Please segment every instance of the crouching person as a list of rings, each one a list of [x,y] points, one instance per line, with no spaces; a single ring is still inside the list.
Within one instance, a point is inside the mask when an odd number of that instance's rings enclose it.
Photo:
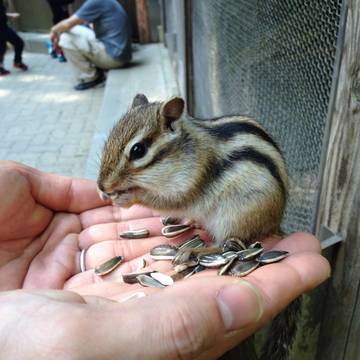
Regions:
[[[84,90],[89,89],[98,85],[105,81],[104,70],[118,68],[122,67],[131,61],[131,32],[127,14],[117,0],[86,0],[75,14],[53,26],[51,30],[51,38],[53,42],[62,48],[67,59],[74,69],[78,83],[75,87],[76,90]]]

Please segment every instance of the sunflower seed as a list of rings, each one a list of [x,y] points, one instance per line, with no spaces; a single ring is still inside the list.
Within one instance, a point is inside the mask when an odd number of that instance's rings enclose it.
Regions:
[[[174,282],[174,280],[169,276],[160,272],[153,272],[149,275],[153,278],[162,284],[162,285],[167,286],[172,285]]]
[[[268,264],[280,261],[281,260],[288,256],[289,253],[286,251],[276,250],[272,250],[263,253],[256,259],[259,263],[264,264]]]
[[[171,238],[181,234],[191,229],[192,227],[192,225],[178,224],[180,225],[169,225],[162,228],[161,231],[162,235],[163,235],[168,238]]]
[[[95,274],[101,276],[105,275],[113,271],[116,267],[120,265],[123,259],[122,256],[116,256],[110,259],[98,266],[94,269]]]
[[[148,275],[138,275],[137,278],[138,282],[143,286],[147,287],[164,288],[165,286],[155,279]]]
[[[156,260],[173,260],[178,251],[178,248],[172,245],[166,244],[161,244],[151,249],[150,254],[151,257]]]
[[[229,262],[220,268],[218,272],[218,276],[219,274],[220,276],[226,274],[231,266],[232,266],[237,259],[236,256],[234,257],[232,257]]]
[[[223,252],[221,255],[226,258],[231,260],[232,259],[237,257],[237,252],[233,251],[225,251],[227,252]]]
[[[193,256],[192,249],[179,249],[172,261],[173,264],[176,265],[188,262],[191,258]]]
[[[241,262],[243,261],[237,261],[230,269],[228,273],[228,275],[241,277],[246,275],[250,273],[254,270],[260,265],[259,262],[255,261],[247,261]]]
[[[170,216],[165,216],[160,218],[161,222],[164,226],[170,225],[174,225],[179,223],[181,221],[178,218]]]
[[[261,248],[262,246],[261,242],[257,241],[256,242],[248,246],[250,247],[247,248],[251,249],[256,248]]]
[[[119,235],[121,238],[132,239],[146,238],[149,237],[150,233],[148,229],[140,229],[138,230],[132,230],[126,231],[122,233]]]
[[[185,263],[181,264],[175,265],[174,270],[176,273],[181,273],[190,267],[186,264]]]
[[[202,271],[206,269],[207,268],[201,265],[198,265],[192,268],[188,268],[191,270],[182,278],[186,279],[197,273]]]
[[[238,259],[242,261],[246,260],[250,260],[254,259],[257,255],[261,254],[264,250],[263,248],[255,248],[251,249],[248,249],[237,252]]]
[[[139,269],[142,269],[146,267],[147,266],[147,262],[145,258],[143,258],[142,257],[141,262],[139,265]]]
[[[134,272],[123,274],[122,273],[122,278],[125,283],[131,284],[138,283],[138,281],[137,276],[142,275],[151,275],[149,274],[153,272],[151,271],[144,271],[142,272]]]
[[[199,248],[204,247],[205,243],[200,237],[199,235],[195,235],[183,243],[179,246],[179,249],[188,248]]]
[[[223,246],[223,250],[226,251],[230,250],[234,251],[238,251],[245,250],[246,248],[245,244],[239,239],[237,238],[230,238],[226,240]]]
[[[219,254],[211,254],[209,255],[201,255],[199,258],[199,264],[204,266],[208,268],[215,268],[225,264],[230,260],[228,259]]]

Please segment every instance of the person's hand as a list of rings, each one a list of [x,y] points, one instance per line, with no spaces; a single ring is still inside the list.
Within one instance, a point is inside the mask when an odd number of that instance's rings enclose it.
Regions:
[[[130,269],[138,266],[136,259],[148,251],[148,246],[154,246],[163,240],[159,236],[161,227],[159,219],[151,210],[140,207],[134,207],[128,210],[115,209],[101,200],[96,190],[96,184],[92,181],[76,179],[44,173],[32,168],[14,162],[0,161],[0,290],[6,290],[24,288],[50,288],[63,289],[69,281],[79,286],[101,280],[94,276],[91,270],[80,275],[79,258],[81,248],[87,249],[86,266],[90,268],[110,258],[115,251],[122,253],[129,262],[125,261],[123,267]],[[133,241],[119,239],[120,232],[140,227],[147,227],[150,231],[151,238]]]
[[[46,357],[60,355],[66,358],[75,353],[80,358],[114,358],[120,354],[127,359],[143,358],[150,359],[197,358],[214,359],[251,334],[279,312],[294,298],[325,280],[329,274],[328,263],[319,254],[319,242],[308,234],[295,234],[279,242],[275,239],[268,239],[264,245],[290,251],[291,255],[280,263],[269,265],[258,269],[244,279],[217,276],[214,272],[207,271],[165,289],[142,288],[138,285],[122,284],[120,273],[136,270],[144,257],[150,268],[167,272],[172,266],[167,262],[153,262],[148,255],[149,249],[155,245],[169,241],[159,236],[161,225],[158,217],[149,210],[139,207],[122,210],[107,206],[100,201],[93,182],[46,174],[19,164],[0,162],[0,189],[2,201],[0,207],[0,289],[33,288],[66,288],[74,291],[27,290],[0,293],[1,338],[6,339],[4,358],[11,358],[16,350],[17,357]],[[102,278],[94,275],[93,267],[116,255],[123,255],[126,261],[114,272]],[[119,232],[141,228],[149,228],[151,238],[139,240],[118,240]],[[79,261],[80,248],[86,248],[86,271],[80,274]],[[8,329],[21,329],[21,335]]]
[[[54,31],[51,31],[50,34],[50,39],[53,47],[56,48],[59,46],[60,34]]]
[[[2,359],[21,358],[47,359],[51,358],[108,359],[145,359],[149,360],[194,359],[215,359],[250,335],[276,315],[294,298],[318,285],[329,276],[329,267],[327,261],[319,255],[319,245],[316,239],[310,235],[302,234],[295,234],[279,242],[277,248],[289,250],[293,254],[281,262],[261,267],[243,279],[221,276],[205,272],[164,289],[142,288],[138,298],[126,301],[120,302],[108,300],[102,297],[82,296],[70,291],[42,290],[31,290],[13,291],[0,293],[0,339],[7,339],[2,348]],[[125,300],[123,293],[117,300]]]

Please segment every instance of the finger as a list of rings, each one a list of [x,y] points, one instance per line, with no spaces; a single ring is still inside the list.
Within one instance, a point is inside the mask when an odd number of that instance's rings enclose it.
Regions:
[[[30,290],[16,290],[0,292],[0,296],[1,300],[11,301],[13,297],[18,297],[19,295],[24,296],[24,299],[29,296],[35,296],[58,301],[62,302],[79,303],[85,303],[83,297],[76,293],[71,291],[43,289],[32,289]]]
[[[81,214],[81,221],[84,228],[97,224],[124,221],[136,219],[142,219],[150,217],[158,217],[158,214],[153,210],[139,205],[135,205],[129,208],[123,208],[115,206],[108,205],[100,208],[86,211]]]
[[[79,236],[79,244],[81,248],[88,248],[92,245],[96,243],[111,239],[119,239],[121,234],[126,231],[132,230],[147,229],[149,232],[149,236],[161,235],[161,231],[162,225],[160,222],[158,217],[153,217],[151,218],[147,218],[123,221],[121,222],[101,224],[97,224],[87,228],[82,231]]]
[[[221,355],[241,342],[274,317],[286,307],[292,301],[303,293],[314,288],[329,277],[330,271],[328,262],[322,257],[313,253],[302,253],[288,259],[289,264],[294,271],[293,274],[287,272],[285,266],[279,267],[272,266],[281,264],[275,264],[261,268],[262,272],[258,271],[251,276],[245,278],[246,280],[255,285],[257,289],[262,291],[264,302],[264,310],[263,315],[258,324],[245,328],[231,332],[226,335],[222,344],[215,346],[203,354],[199,359],[216,359]],[[279,278],[279,274],[286,272],[287,274],[287,279]],[[235,303],[236,299],[233,299],[232,307],[236,308],[237,304]],[[289,284],[297,281],[296,286]],[[270,275],[274,279],[270,283]],[[272,269],[272,274],[268,273]],[[263,274],[266,270],[267,274]],[[288,282],[288,287],[285,286]]]
[[[170,261],[155,261],[147,254],[143,256],[130,261],[120,265],[117,269],[108,274],[103,276],[99,276],[94,273],[93,269],[88,270],[84,272],[76,274],[66,281],[64,287],[66,289],[72,289],[91,284],[98,284],[104,282],[123,282],[122,278],[122,274],[141,271],[157,271],[165,273],[172,271],[173,267]],[[146,261],[146,267],[142,268],[142,261],[144,258]]]
[[[313,235],[308,233],[299,232],[290,235],[279,241],[274,247],[275,249],[279,249],[287,251],[291,253],[305,252],[306,251],[312,252],[321,253],[321,248],[319,240]]]
[[[105,205],[107,202],[102,201],[97,192],[96,184],[94,181],[63,176],[41,172],[41,171],[24,166],[22,169],[27,174],[32,186],[32,193],[36,201],[51,209],[61,211],[65,211],[77,213],[90,209]]]
[[[283,303],[282,297],[289,302],[295,297],[317,285],[327,278],[329,270],[328,263],[319,255],[312,253],[299,253],[293,257],[288,275],[279,277],[277,273],[260,273],[250,282],[235,278],[213,276],[205,278],[192,278],[186,281],[179,282],[172,286],[140,299],[119,304],[119,310],[112,313],[111,322],[102,321],[97,328],[97,334],[103,334],[113,333],[112,329],[121,327],[128,330],[124,332],[119,332],[117,338],[102,337],[103,341],[110,341],[119,345],[130,342],[135,338],[142,338],[141,347],[135,347],[132,351],[133,358],[159,359],[184,358],[198,358],[217,345],[222,353],[238,342],[243,340],[279,311],[279,303]],[[310,265],[304,267],[304,262]],[[120,349],[114,349],[114,353]],[[146,337],[141,336],[146,333]]]
[[[157,292],[163,290],[158,288],[144,287],[139,284],[133,284],[110,282],[102,282],[104,283],[91,284],[80,286],[70,290],[82,296],[95,296],[108,298],[114,300],[121,300],[126,299],[129,295],[137,293],[142,293],[146,296]]]
[[[87,269],[95,267],[115,256],[122,256],[126,262],[149,252],[151,248],[161,244],[167,244],[178,245],[190,238],[196,233],[200,235],[203,239],[206,239],[206,233],[198,230],[191,230],[178,236],[170,239],[163,236],[156,236],[144,239],[112,240],[101,241],[92,245],[87,249],[86,258],[86,267]]]
[[[261,242],[265,249],[275,249],[288,251],[292,253],[304,251],[313,251],[319,253],[321,252],[321,249],[319,240],[311,234],[302,232],[297,232],[283,238],[279,236],[272,236],[263,240]]]

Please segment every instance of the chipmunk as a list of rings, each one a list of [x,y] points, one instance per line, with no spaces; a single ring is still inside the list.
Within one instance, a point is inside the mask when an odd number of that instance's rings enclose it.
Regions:
[[[166,101],[150,103],[145,95],[139,94],[134,98],[131,108],[113,128],[105,144],[97,184],[103,197],[112,199],[113,204],[127,208],[136,202],[167,214],[190,219],[199,224],[213,236],[215,245],[221,245],[227,238],[236,237],[247,243],[262,239],[266,236],[278,232],[287,196],[288,180],[284,158],[277,144],[254,119],[243,116],[232,116],[209,120],[199,120],[184,116],[184,100],[176,96]]]
[[[184,115],[185,102],[181,97],[175,97],[163,102],[149,102],[145,95],[137,94],[130,109],[113,128],[104,147],[97,184],[101,196],[105,199],[110,198],[115,205],[128,207],[136,203],[147,206],[169,215],[191,219],[202,226],[213,238],[216,246],[221,246],[228,238],[235,237],[248,244],[279,232],[288,190],[288,178],[284,158],[277,144],[270,136],[254,119],[244,116],[231,116],[209,120],[200,120]],[[282,359],[286,357],[287,350],[294,337],[294,315],[298,313],[299,303],[295,302],[279,318],[273,325],[279,335],[264,347],[262,359]],[[285,330],[278,331],[279,326]]]

